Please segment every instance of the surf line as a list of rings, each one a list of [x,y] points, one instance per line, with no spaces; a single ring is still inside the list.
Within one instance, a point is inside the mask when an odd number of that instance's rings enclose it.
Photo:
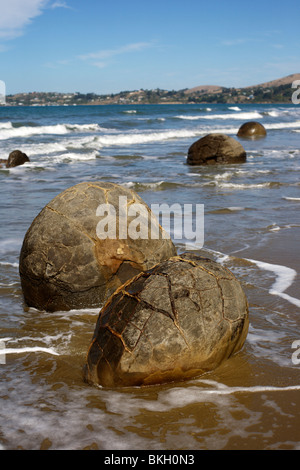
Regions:
[[[285,293],[286,289],[291,286],[297,274],[295,270],[285,266],[272,264],[251,259],[245,259],[246,260],[257,265],[260,269],[270,271],[274,273],[277,277],[275,282],[268,291],[272,295],[276,295],[282,298],[299,307],[300,307],[300,300],[293,297]]]
[[[270,295],[276,295],[288,301],[294,305],[300,308],[300,299],[295,298],[285,293],[285,290],[292,285],[297,273],[294,269],[285,266],[273,264],[268,263],[251,259],[243,258],[247,261],[255,265],[261,269],[273,272],[277,277],[276,281],[273,284],[269,290]],[[217,263],[224,264],[230,258],[234,257],[232,254],[228,255],[222,253],[214,250],[207,249],[205,250],[218,255]],[[239,250],[233,253],[235,253],[242,250]]]
[[[47,353],[53,355],[59,355],[57,352],[50,348],[36,347],[25,347],[21,348],[5,348],[1,349],[1,353],[4,354],[8,355],[9,354],[18,354],[32,352],[42,352]]]

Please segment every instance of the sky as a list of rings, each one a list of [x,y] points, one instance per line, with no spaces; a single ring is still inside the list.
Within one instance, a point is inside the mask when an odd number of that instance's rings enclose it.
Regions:
[[[105,94],[131,90],[160,88],[167,90],[178,90],[203,85],[217,85],[229,87],[249,86],[300,72],[300,51],[299,28],[300,0],[205,0],[0,0],[0,78],[6,85],[6,94],[38,91],[96,93]]]

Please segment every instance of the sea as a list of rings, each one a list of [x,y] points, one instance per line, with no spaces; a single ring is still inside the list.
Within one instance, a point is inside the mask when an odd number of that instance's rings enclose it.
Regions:
[[[107,451],[152,450],[160,451],[207,450],[300,450],[300,291],[299,284],[300,262],[300,105],[249,104],[208,104],[64,106],[0,106],[0,158],[6,159],[11,151],[18,149],[28,154],[30,162],[12,169],[0,168],[0,447],[5,450],[72,450],[95,449]],[[82,370],[100,308],[51,313],[30,308],[24,304],[19,275],[19,254],[25,234],[34,219],[47,203],[65,189],[85,181],[112,182],[135,190],[149,206],[156,204],[202,204],[204,208],[204,240],[174,240],[178,253],[188,251],[211,258],[229,268],[241,282],[249,302],[249,332],[243,348],[213,371],[186,381],[141,387],[105,388],[88,385],[83,381]],[[224,133],[240,141],[247,153],[247,163],[209,166],[187,166],[186,159],[190,145],[208,133]],[[236,134],[242,123],[255,120],[263,123],[268,136],[257,140],[242,140]]]

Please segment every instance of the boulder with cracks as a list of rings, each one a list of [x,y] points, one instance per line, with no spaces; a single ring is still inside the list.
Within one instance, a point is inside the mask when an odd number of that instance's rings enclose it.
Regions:
[[[96,182],[78,184],[62,192],[46,205],[34,220],[25,236],[20,256],[20,274],[25,303],[29,306],[42,310],[51,311],[100,307],[107,298],[123,283],[137,274],[170,257],[176,255],[176,250],[170,238],[161,227],[148,206],[134,191],[112,183]],[[144,233],[149,231],[148,238],[133,238],[128,234],[130,230],[138,236],[137,227]],[[160,238],[151,239],[150,231],[153,227]],[[143,209],[143,215],[134,216],[135,209]],[[103,234],[106,225],[115,232]],[[112,212],[105,222],[105,209]],[[120,220],[123,220],[122,233],[120,238]],[[123,219],[119,217],[122,211]]]
[[[214,261],[191,254],[184,254],[160,263],[148,271],[141,273],[118,289],[110,298],[100,312],[84,368],[84,378],[89,383],[104,386],[125,386],[154,384],[190,378],[216,368],[227,358],[242,348],[248,332],[248,303],[240,283],[230,271]]]

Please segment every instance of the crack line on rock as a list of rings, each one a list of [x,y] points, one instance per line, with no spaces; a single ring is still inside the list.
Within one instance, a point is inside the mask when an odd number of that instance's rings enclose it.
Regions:
[[[92,241],[95,243],[97,240],[89,235],[84,229],[81,225],[76,224],[73,219],[70,219],[69,217],[62,213],[58,211],[47,205],[45,208],[51,211],[64,218],[70,222],[77,228],[80,232],[81,233],[87,237]]]
[[[123,338],[120,334],[115,331],[108,325],[106,325],[105,328],[107,328],[113,336],[117,337],[122,343],[125,350],[131,354],[132,354],[132,352],[125,343]]]

